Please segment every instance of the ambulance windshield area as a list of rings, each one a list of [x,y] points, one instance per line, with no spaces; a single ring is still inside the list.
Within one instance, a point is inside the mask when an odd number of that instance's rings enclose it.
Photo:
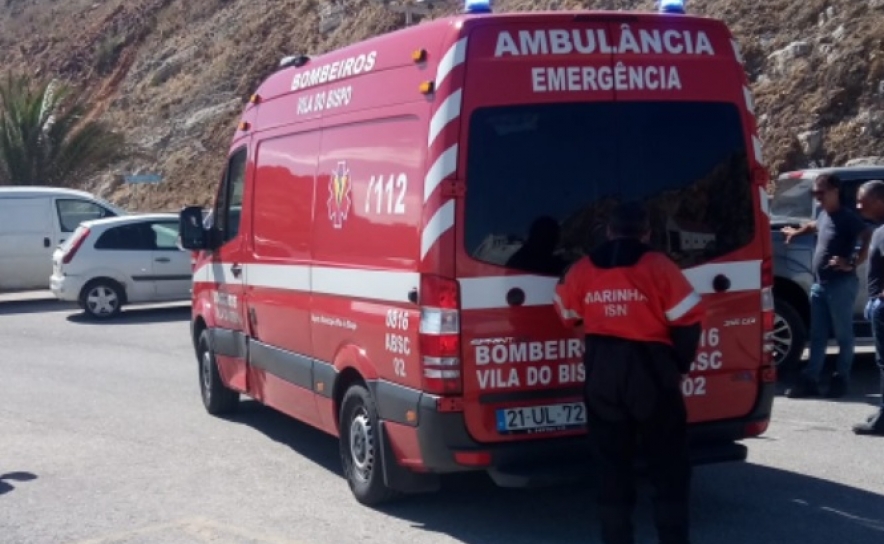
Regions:
[[[683,267],[695,266],[725,255],[749,244],[755,237],[753,193],[740,113],[735,104],[701,102],[625,102],[617,103],[565,103],[479,108],[470,118],[466,182],[465,248],[473,259],[531,273],[558,275],[566,265],[606,238],[606,216],[618,199],[636,199],[647,205],[652,217],[652,245],[668,254]]]

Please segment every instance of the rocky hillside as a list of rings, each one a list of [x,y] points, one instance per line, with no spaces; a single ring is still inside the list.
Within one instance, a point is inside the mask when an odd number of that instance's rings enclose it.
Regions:
[[[23,69],[43,75],[54,75],[82,84],[94,101],[93,115],[105,117],[137,147],[139,154],[96,180],[71,180],[71,185],[88,188],[133,209],[176,209],[185,204],[205,204],[210,200],[239,111],[255,86],[285,55],[302,52],[315,54],[405,25],[405,16],[385,7],[380,0],[298,0],[0,0],[0,70]],[[740,41],[755,93],[761,132],[774,173],[811,164],[842,164],[859,158],[884,156],[884,0],[688,0],[689,11],[724,18]],[[653,9],[653,0],[497,0],[495,10],[566,9],[570,8]],[[156,187],[133,188],[122,183],[123,173],[161,173],[165,180]],[[433,18],[459,9],[461,3],[447,0],[428,15]]]

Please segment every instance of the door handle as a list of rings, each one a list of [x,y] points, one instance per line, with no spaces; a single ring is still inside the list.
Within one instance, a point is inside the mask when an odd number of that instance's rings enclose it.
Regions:
[[[51,244],[51,241],[49,237],[44,237],[43,241],[43,245],[45,248],[49,248]]]
[[[231,267],[231,271],[232,273],[235,277],[239,277],[242,271],[242,267],[239,263],[234,263]]]
[[[156,262],[166,263],[170,262],[170,258],[166,257],[160,257],[155,259]]]

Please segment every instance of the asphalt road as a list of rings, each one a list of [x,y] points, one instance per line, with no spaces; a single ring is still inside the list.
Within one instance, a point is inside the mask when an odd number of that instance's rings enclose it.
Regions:
[[[597,542],[591,491],[577,486],[528,491],[497,489],[483,477],[457,478],[443,492],[374,510],[356,504],[340,474],[335,440],[246,400],[243,412],[230,421],[207,416],[199,401],[196,366],[188,340],[187,307],[130,309],[115,323],[92,324],[78,312],[50,301],[1,298],[0,303],[0,538],[1,544],[294,544],[575,543]],[[884,439],[853,436],[849,426],[869,413],[874,399],[861,392],[840,402],[776,400],[773,426],[763,438],[751,441],[749,463],[701,467],[695,473],[693,492],[694,543],[724,543],[878,544],[884,537]],[[637,514],[640,542],[654,542],[646,491]],[[857,362],[865,393],[876,387],[868,356]]]

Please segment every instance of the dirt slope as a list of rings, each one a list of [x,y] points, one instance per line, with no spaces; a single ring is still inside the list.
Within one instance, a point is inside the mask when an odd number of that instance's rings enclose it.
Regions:
[[[0,69],[25,68],[35,73],[52,74],[84,84],[96,103],[92,115],[103,116],[139,147],[139,155],[94,180],[71,180],[71,186],[85,187],[133,209],[176,209],[185,204],[204,204],[210,201],[239,110],[259,81],[286,55],[299,52],[318,53],[404,25],[404,16],[385,9],[377,0],[342,0],[343,22],[331,32],[320,32],[321,12],[328,0],[0,0]],[[884,0],[688,0],[690,11],[724,18],[740,41],[756,97],[761,133],[773,173],[814,164],[842,164],[854,158],[884,155]],[[653,0],[498,0],[495,10],[592,8],[611,9],[653,9]],[[162,172],[165,181],[158,186],[133,188],[122,183],[121,173]],[[437,16],[459,9],[460,3],[449,2],[433,11]]]

